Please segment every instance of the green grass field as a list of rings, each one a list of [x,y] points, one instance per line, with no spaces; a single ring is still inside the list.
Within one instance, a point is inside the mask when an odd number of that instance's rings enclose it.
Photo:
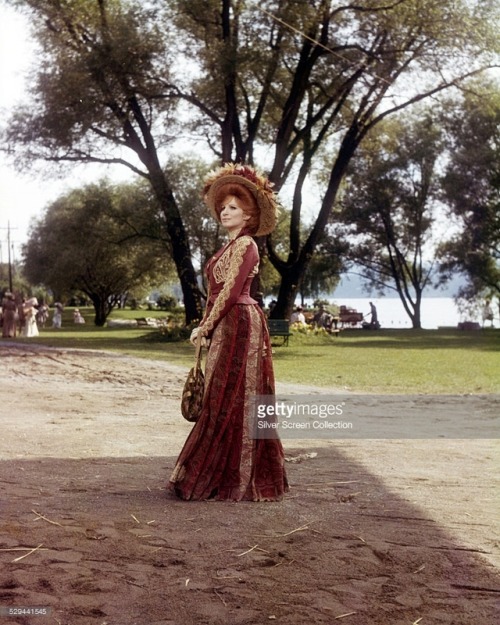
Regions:
[[[500,330],[486,329],[481,331],[468,332],[452,330],[383,330],[374,332],[362,330],[344,330],[339,337],[293,334],[288,347],[280,346],[280,339],[275,339],[274,360],[277,380],[338,389],[375,393],[475,394],[500,392]],[[44,328],[37,339],[15,339],[20,342],[45,344],[50,346],[113,351],[140,357],[164,360],[173,363],[187,366],[191,363],[195,349],[187,342],[168,342],[159,338],[155,330],[140,328],[96,328],[92,323],[92,311],[82,309],[87,321],[87,325],[79,326],[72,324],[72,309],[67,309],[64,314],[62,330]],[[164,317],[166,313],[157,311],[127,311],[115,311],[111,318]]]
[[[383,330],[375,332],[360,330],[346,330],[337,338],[312,339],[293,336],[290,340],[290,348],[280,348],[275,355],[275,364],[278,377],[286,381],[304,382],[321,386],[341,387],[356,391],[380,393],[497,393],[500,389],[500,331],[467,332],[436,330]]]

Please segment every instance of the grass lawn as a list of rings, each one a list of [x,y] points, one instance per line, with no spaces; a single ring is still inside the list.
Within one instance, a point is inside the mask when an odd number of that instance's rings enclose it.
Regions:
[[[280,381],[365,392],[398,394],[407,393],[441,394],[500,393],[500,330],[486,329],[481,331],[435,330],[383,330],[379,331],[345,330],[337,337],[293,334],[288,347],[278,346],[280,339],[275,339],[274,358],[276,377]],[[195,351],[188,342],[169,342],[159,339],[155,330],[140,328],[96,328],[92,323],[91,309],[81,309],[87,321],[87,325],[79,326],[72,324],[72,309],[65,309],[62,330],[42,329],[39,338],[15,339],[20,342],[45,344],[50,346],[115,351],[140,357],[158,359],[186,366],[190,365]],[[112,318],[165,317],[166,313],[158,311],[127,311],[113,312]]]
[[[500,330],[469,332],[450,330],[384,330],[378,331],[346,330],[337,338],[328,337],[312,339],[308,337],[296,336],[290,338],[290,346],[275,350],[275,366],[278,378],[283,380],[366,392],[399,394],[416,393],[436,394],[447,393],[498,393],[500,389]]]

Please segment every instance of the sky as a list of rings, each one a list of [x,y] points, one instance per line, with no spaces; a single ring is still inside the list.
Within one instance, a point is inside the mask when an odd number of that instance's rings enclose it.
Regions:
[[[19,174],[0,151],[0,239],[2,256],[1,260],[6,263],[7,247],[7,229],[9,222],[11,229],[11,241],[14,241],[14,253],[18,253],[18,244],[25,239],[31,215],[36,215],[43,205],[43,196],[48,197],[49,192],[45,184],[38,183],[28,176]],[[24,77],[35,49],[28,40],[26,22],[9,9],[0,4],[0,113],[3,120],[22,98],[25,86]]]
[[[31,220],[42,215],[44,209],[50,202],[71,189],[96,179],[96,167],[87,165],[65,170],[65,175],[59,178],[33,171],[19,171],[4,152],[0,151],[0,262],[7,262],[8,253],[7,234],[9,225],[13,260],[19,260],[21,246],[27,239]],[[5,120],[11,115],[17,105],[22,102],[29,88],[28,75],[30,67],[36,53],[36,47],[30,36],[29,21],[0,1],[0,119]],[[108,172],[105,166],[99,166],[98,177],[104,177]]]
[[[26,241],[31,219],[41,214],[45,205],[57,196],[64,187],[65,180],[43,179],[37,173],[17,170],[12,162],[4,153],[0,151],[0,237],[2,262],[7,262],[7,229],[10,225],[10,236],[13,247],[14,260],[19,259],[20,245]],[[0,116],[5,120],[14,111],[17,104],[21,103],[28,87],[27,74],[35,52],[35,47],[29,36],[29,28],[27,20],[18,14],[12,9],[0,4]]]

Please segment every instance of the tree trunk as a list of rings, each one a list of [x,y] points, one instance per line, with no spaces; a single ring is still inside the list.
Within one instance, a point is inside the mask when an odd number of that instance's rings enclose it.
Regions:
[[[164,216],[166,228],[171,246],[172,252],[172,258],[175,263],[183,295],[183,300],[185,312],[185,323],[188,325],[202,318],[201,292],[198,287],[197,277],[192,263],[188,237],[174,195],[161,166],[154,139],[151,133],[151,128],[147,121],[137,98],[135,96],[128,99],[143,138],[144,148],[138,147],[140,140],[135,130],[125,123],[126,132],[130,134],[133,148],[147,169],[152,188]]]
[[[413,314],[411,318],[412,322],[412,329],[422,329],[421,322],[421,306],[422,296],[421,291],[417,291],[416,298],[413,308]]]
[[[289,319],[292,312],[294,304],[298,291],[300,283],[298,276],[305,271],[305,267],[303,267],[297,263],[281,274],[282,278],[279,291],[277,302],[270,315],[271,318],[276,319]]]
[[[412,329],[421,329],[421,314],[420,305],[416,304],[412,306],[413,310],[411,310],[405,306],[406,308],[412,324]]]
[[[271,314],[272,319],[289,318],[304,275],[318,243],[327,225],[339,188],[347,167],[363,135],[363,131],[358,128],[357,124],[353,123],[342,143],[339,154],[331,171],[327,189],[323,198],[321,207],[318,217],[301,250],[299,252],[301,200],[293,202],[290,238],[293,247],[286,262],[281,261],[273,248],[268,248],[270,260],[282,277],[277,303]],[[301,195],[301,181],[295,191],[295,199]]]
[[[94,323],[96,327],[102,327],[105,325],[107,318],[111,311],[111,309],[106,299],[97,295],[92,295],[91,298],[94,308],[95,314],[94,319]]]
[[[201,296],[195,271],[192,264],[190,251],[186,233],[180,217],[173,221],[169,219],[167,228],[169,233],[172,247],[172,256],[175,263],[182,290],[185,313],[185,323],[188,325],[198,320],[201,320],[203,314],[201,300]]]
[[[415,299],[415,301],[412,300],[407,286],[402,287],[401,285],[402,279],[397,275],[395,275],[396,285],[396,289],[404,308],[410,319],[412,324],[412,329],[421,329],[421,309],[422,291],[417,292]]]
[[[412,328],[415,329],[420,329],[422,328],[421,323],[421,312],[419,308],[418,310],[416,310],[412,318]]]
[[[159,167],[154,167],[150,165],[151,179],[152,186],[158,200],[165,219],[166,228],[172,248],[172,258],[175,263],[183,295],[183,300],[185,312],[185,323],[188,325],[201,319],[203,314],[201,299],[196,273],[193,267],[187,234],[174,197],[172,192],[168,185],[163,173]]]

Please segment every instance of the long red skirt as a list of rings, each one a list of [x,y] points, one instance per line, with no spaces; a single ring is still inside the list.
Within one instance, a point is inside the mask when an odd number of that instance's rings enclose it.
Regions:
[[[175,466],[168,488],[180,497],[187,500],[200,500],[212,498],[231,501],[248,500],[257,501],[278,500],[289,490],[284,465],[284,452],[279,439],[252,439],[249,435],[249,402],[253,395],[274,395],[274,378],[270,343],[265,318],[259,306],[239,305],[234,306],[218,325],[214,331],[208,353],[205,374],[205,390],[202,413],[187,439]]]

